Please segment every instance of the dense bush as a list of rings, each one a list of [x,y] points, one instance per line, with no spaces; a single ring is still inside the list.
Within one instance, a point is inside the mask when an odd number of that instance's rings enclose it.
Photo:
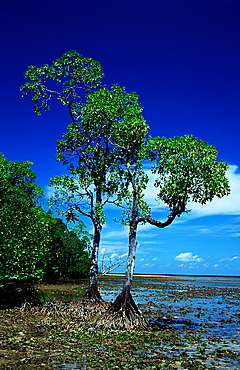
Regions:
[[[49,227],[51,235],[51,240],[49,250],[49,257],[46,266],[44,279],[49,281],[53,281],[57,278],[62,277],[68,278],[81,276],[88,273],[90,265],[89,251],[90,241],[89,234],[84,229],[84,225],[80,223],[79,225],[80,229],[77,235],[76,232],[69,230],[62,220],[58,218],[51,218]]]
[[[49,278],[58,276],[61,274],[67,275],[72,271],[82,273],[86,273],[89,267],[89,259],[88,252],[84,250],[88,244],[88,236],[83,234],[84,229],[82,226],[82,235],[79,240],[78,235],[72,231],[68,231],[62,220],[53,218],[51,213],[44,211],[41,205],[41,199],[43,192],[39,186],[35,184],[35,173],[30,168],[31,162],[25,161],[21,163],[7,160],[1,152],[0,155],[0,286],[15,282],[21,283],[40,281],[45,277]]]

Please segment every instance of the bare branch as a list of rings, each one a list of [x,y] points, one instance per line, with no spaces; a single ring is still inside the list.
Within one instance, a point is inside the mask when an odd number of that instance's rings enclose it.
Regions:
[[[113,257],[115,258],[107,257],[109,258],[109,262],[104,262],[105,253],[102,260],[101,273],[99,274],[103,275],[107,275],[106,274],[111,272],[113,271],[124,264],[124,262],[125,264],[127,259],[126,258],[124,259],[121,257],[117,257],[119,256]]]

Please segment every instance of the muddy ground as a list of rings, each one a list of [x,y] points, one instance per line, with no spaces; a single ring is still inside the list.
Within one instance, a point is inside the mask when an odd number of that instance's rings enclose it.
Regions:
[[[165,369],[222,369],[240,370],[240,314],[239,310],[240,298],[240,290],[238,286],[201,286],[192,281],[187,282],[176,278],[165,278],[143,279],[136,276],[133,287],[133,297],[151,324],[149,331],[136,331],[132,332],[95,329],[91,318],[83,321],[80,317],[60,315],[57,311],[51,315],[42,312],[38,309],[24,310],[19,308],[0,311],[0,369],[54,369],[71,370],[76,369],[95,370],[126,369],[130,370]],[[87,282],[83,280],[69,283],[59,282],[55,285],[41,284],[38,288],[46,292],[50,300],[55,299],[63,301],[77,301],[84,293]],[[121,288],[122,284],[122,278],[105,277],[100,280],[100,291],[105,300],[110,302]]]

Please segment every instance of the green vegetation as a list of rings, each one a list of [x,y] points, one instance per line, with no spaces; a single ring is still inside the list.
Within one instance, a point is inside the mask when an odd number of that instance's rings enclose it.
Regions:
[[[102,228],[105,222],[104,205],[109,202],[120,204],[122,195],[127,189],[129,181],[123,174],[122,166],[138,161],[138,151],[148,131],[148,127],[141,114],[142,110],[136,93],[126,93],[125,89],[116,84],[109,90],[104,86],[100,86],[100,80],[103,74],[99,63],[88,58],[84,58],[76,52],[70,51],[52,63],[39,68],[31,66],[26,70],[25,77],[29,80],[21,89],[24,95],[31,94],[31,99],[34,103],[34,110],[37,114],[41,114],[42,110],[48,111],[51,97],[55,95],[62,104],[67,107],[72,123],[67,127],[67,131],[57,145],[57,160],[62,161],[68,168],[70,175],[58,176],[49,183],[56,189],[51,203],[59,214],[65,214],[68,220],[78,221],[80,215],[90,218],[93,224],[93,240],[90,271],[89,276],[89,287],[86,297],[99,303],[101,299],[97,285],[98,263],[98,254]],[[49,86],[54,85],[54,89]]]
[[[80,239],[74,231],[69,231],[61,219],[53,218],[51,212],[43,210],[41,200],[43,193],[42,189],[35,183],[35,173],[30,168],[31,162],[26,161],[21,163],[7,160],[2,153],[0,155],[0,238],[1,242],[0,247],[0,283],[2,287],[9,283],[17,285],[21,284],[31,283],[45,279],[53,279],[60,276],[68,276],[74,273],[87,273],[89,266],[89,256],[86,249],[89,243],[89,238],[84,229],[83,223],[79,233]]]
[[[149,138],[149,128],[142,115],[143,108],[136,93],[127,93],[124,87],[115,84],[109,89],[101,84],[103,72],[99,62],[83,57],[75,51],[69,51],[50,64],[39,67],[29,66],[25,74],[27,81],[21,88],[22,94],[30,96],[35,111],[38,115],[50,109],[50,103],[54,96],[67,108],[71,121],[62,137],[57,143],[57,160],[62,162],[70,174],[57,176],[49,182],[55,189],[49,205],[60,215],[76,225],[80,233],[69,230],[62,220],[54,218],[50,211],[44,211],[39,201],[43,193],[40,187],[34,183],[35,175],[30,168],[30,162],[17,163],[7,161],[2,155],[1,186],[1,233],[4,237],[0,254],[2,269],[0,279],[2,285],[9,281],[17,280],[32,281],[46,279],[51,281],[60,276],[75,277],[82,273],[89,271],[89,286],[84,298],[94,303],[105,305],[98,290],[98,254],[101,238],[101,232],[106,218],[104,207],[109,202],[124,209],[121,221],[129,227],[128,258],[123,289],[105,315],[99,321],[99,325],[108,325],[110,321],[115,329],[120,321],[123,327],[147,327],[147,322],[133,300],[130,292],[135,264],[137,241],[137,231],[139,223],[149,223],[159,228],[166,227],[188,210],[188,202],[192,201],[204,204],[216,196],[220,198],[230,193],[228,181],[225,176],[228,165],[223,161],[218,162],[216,148],[190,135],[168,139],[163,137]],[[146,163],[156,177],[154,185],[158,188],[158,198],[167,208],[168,212],[165,221],[160,221],[153,218],[150,208],[143,198],[149,180],[144,168]],[[91,220],[93,229],[90,263],[89,262],[89,237],[81,220],[83,216]]]
[[[39,280],[43,278],[45,271],[46,260],[48,252],[48,246],[51,240],[46,215],[40,205],[39,200],[43,193],[42,189],[34,183],[35,179],[35,174],[30,168],[31,162],[23,162],[21,163],[9,161],[1,153],[0,158],[0,189],[1,193],[0,204],[0,231],[1,235],[0,256],[0,280],[2,285],[7,281],[16,279],[21,280]]]

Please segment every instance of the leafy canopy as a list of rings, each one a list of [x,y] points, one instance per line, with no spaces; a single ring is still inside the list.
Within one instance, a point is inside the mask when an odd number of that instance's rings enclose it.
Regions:
[[[44,279],[51,281],[62,276],[67,277],[78,277],[88,272],[89,268],[90,260],[88,251],[90,247],[90,236],[85,229],[85,225],[79,221],[78,230],[74,229],[74,230],[69,229],[62,219],[58,218],[53,218],[51,213],[48,211],[49,221],[49,230],[51,235],[51,239]]]
[[[83,56],[75,51],[69,51],[51,63],[51,65],[45,63],[42,67],[30,66],[28,67],[24,75],[28,81],[20,89],[22,92],[22,96],[30,95],[34,105],[34,110],[39,116],[44,111],[49,111],[50,107],[49,103],[53,96],[57,96],[57,98],[61,103],[69,108],[69,111],[73,119],[78,117],[84,96],[83,91],[90,91],[98,86],[104,74],[99,62],[89,58],[83,58]]]
[[[187,135],[180,137],[176,137],[168,139],[163,137],[152,138],[149,142],[150,155],[152,160],[156,161],[153,167],[153,173],[157,174],[157,179],[154,185],[159,188],[158,198],[164,202],[172,212],[185,212],[186,208],[187,202],[192,201],[202,204],[212,200],[216,196],[220,198],[230,193],[230,189],[228,181],[225,175],[228,166],[226,162],[222,160],[218,163],[217,158],[218,153],[214,146],[191,135]]]
[[[63,161],[70,171],[71,176],[59,176],[50,182],[58,189],[58,196],[56,193],[54,203],[59,196],[64,201],[71,202],[73,208],[77,209],[81,213],[88,216],[95,222],[98,216],[100,223],[104,222],[103,207],[106,202],[113,201],[111,198],[115,195],[116,197],[120,196],[124,173],[123,168],[128,162],[135,163],[136,159],[139,155],[139,151],[145,136],[148,131],[148,127],[145,122],[142,116],[142,108],[139,103],[139,99],[136,93],[126,93],[125,88],[113,84],[112,89],[108,89],[104,86],[92,93],[87,95],[86,101],[81,110],[81,120],[71,123],[68,127],[67,133],[63,134],[63,139],[58,141],[57,150],[57,159]],[[77,198],[80,203],[76,204]]]

